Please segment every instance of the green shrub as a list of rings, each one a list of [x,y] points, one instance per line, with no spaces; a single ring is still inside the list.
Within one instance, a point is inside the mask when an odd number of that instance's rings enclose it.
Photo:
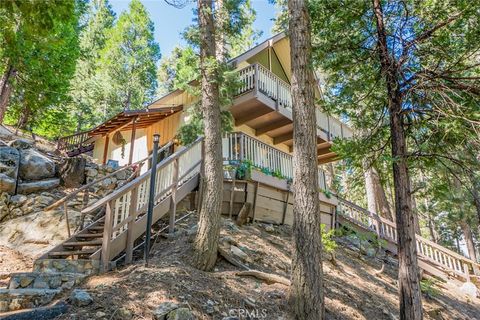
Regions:
[[[435,279],[431,278],[428,278],[421,280],[420,284],[422,293],[426,295],[429,298],[433,298],[439,295],[439,291],[437,287],[436,286],[437,282]]]
[[[330,261],[335,262],[335,251],[337,247],[337,243],[333,240],[333,236],[335,235],[335,229],[330,229],[328,232],[324,230],[326,228],[325,224],[321,224],[321,228],[322,242],[324,252],[330,254]]]

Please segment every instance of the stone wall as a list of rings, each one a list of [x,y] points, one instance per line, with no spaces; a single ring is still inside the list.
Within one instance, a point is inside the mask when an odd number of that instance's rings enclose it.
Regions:
[[[30,214],[36,212],[42,211],[48,206],[70,193],[75,191],[75,188],[67,188],[58,184],[47,191],[35,192],[25,194],[19,194],[13,195],[8,192],[4,192],[0,191],[0,223],[12,219]],[[126,183],[128,178],[133,174],[133,170],[129,169],[118,173],[114,176],[110,177],[91,187],[89,191],[89,199],[88,203],[91,204],[105,196]],[[100,179],[116,171],[112,166],[100,166],[94,163],[87,161],[84,169],[86,178],[84,182],[87,183]],[[69,212],[72,212],[72,217],[79,217],[79,213],[85,205],[84,200],[84,194],[83,192],[67,202]],[[72,221],[72,226],[74,226],[80,221]],[[55,210],[63,210],[63,206],[61,206]],[[90,217],[86,217],[86,223],[88,223]]]

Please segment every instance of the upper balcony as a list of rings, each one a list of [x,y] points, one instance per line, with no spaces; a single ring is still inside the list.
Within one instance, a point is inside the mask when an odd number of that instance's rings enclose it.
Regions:
[[[246,125],[254,129],[257,136],[265,134],[272,138],[274,145],[285,144],[293,151],[293,132],[292,101],[290,85],[281,79],[272,72],[260,64],[256,63],[239,70],[240,77],[242,84],[231,110],[236,126]],[[316,112],[318,160],[320,164],[334,161],[339,157],[331,150],[332,142],[335,138],[348,138],[352,136],[352,130],[346,125],[337,119],[326,114],[317,107]]]

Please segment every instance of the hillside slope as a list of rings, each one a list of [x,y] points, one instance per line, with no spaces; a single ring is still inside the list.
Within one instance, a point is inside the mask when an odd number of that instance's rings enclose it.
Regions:
[[[160,237],[153,248],[150,267],[144,267],[142,261],[109,273],[89,278],[82,286],[95,300],[87,307],[74,307],[60,319],[154,319],[154,310],[164,302],[171,301],[187,306],[198,319],[237,319],[233,316],[250,314],[259,319],[287,319],[287,286],[278,283],[268,284],[255,278],[236,275],[239,269],[222,258],[218,260],[215,270],[210,273],[198,271],[189,265],[191,243],[195,229],[196,217],[192,216],[178,225],[177,238]],[[397,302],[396,261],[387,255],[379,258],[361,254],[357,248],[343,238],[336,250],[336,263],[324,261],[327,319],[398,319]],[[254,269],[287,277],[290,269],[291,231],[288,227],[275,227],[263,225],[250,225],[238,227],[228,220],[223,220],[222,239],[236,247],[236,257]],[[480,300],[467,297],[450,284],[436,284],[428,291],[433,297],[424,296],[425,319],[480,319]],[[382,265],[382,261],[386,261],[384,272],[377,274]]]

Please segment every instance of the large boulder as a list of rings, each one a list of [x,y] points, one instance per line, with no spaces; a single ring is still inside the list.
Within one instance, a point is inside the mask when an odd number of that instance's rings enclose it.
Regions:
[[[55,162],[37,151],[33,149],[22,149],[20,152],[20,178],[27,180],[40,180],[54,177],[55,173]]]
[[[32,148],[35,142],[34,141],[20,138],[21,139],[16,139],[9,142],[8,145],[14,148],[19,149],[27,149]]]
[[[19,158],[20,154],[18,150],[12,147],[6,146],[0,146],[0,173],[4,174],[14,179],[16,179],[17,172],[19,163]]]
[[[37,181],[19,183],[18,185],[17,192],[21,194],[27,194],[31,193],[44,191],[52,189],[58,187],[60,184],[60,179],[56,178],[52,178],[54,179],[48,179]]]
[[[12,178],[5,174],[1,173],[0,174],[0,192],[6,192],[10,194],[12,194],[15,192],[16,180]]]
[[[62,184],[66,187],[71,188],[79,187],[84,183],[85,179],[85,173],[86,159],[81,157],[74,157],[70,158],[65,158],[62,162],[59,167],[59,173]]]
[[[0,192],[6,192],[12,194],[16,191],[15,190],[19,161],[20,154],[18,150],[14,148],[7,146],[0,146]]]

